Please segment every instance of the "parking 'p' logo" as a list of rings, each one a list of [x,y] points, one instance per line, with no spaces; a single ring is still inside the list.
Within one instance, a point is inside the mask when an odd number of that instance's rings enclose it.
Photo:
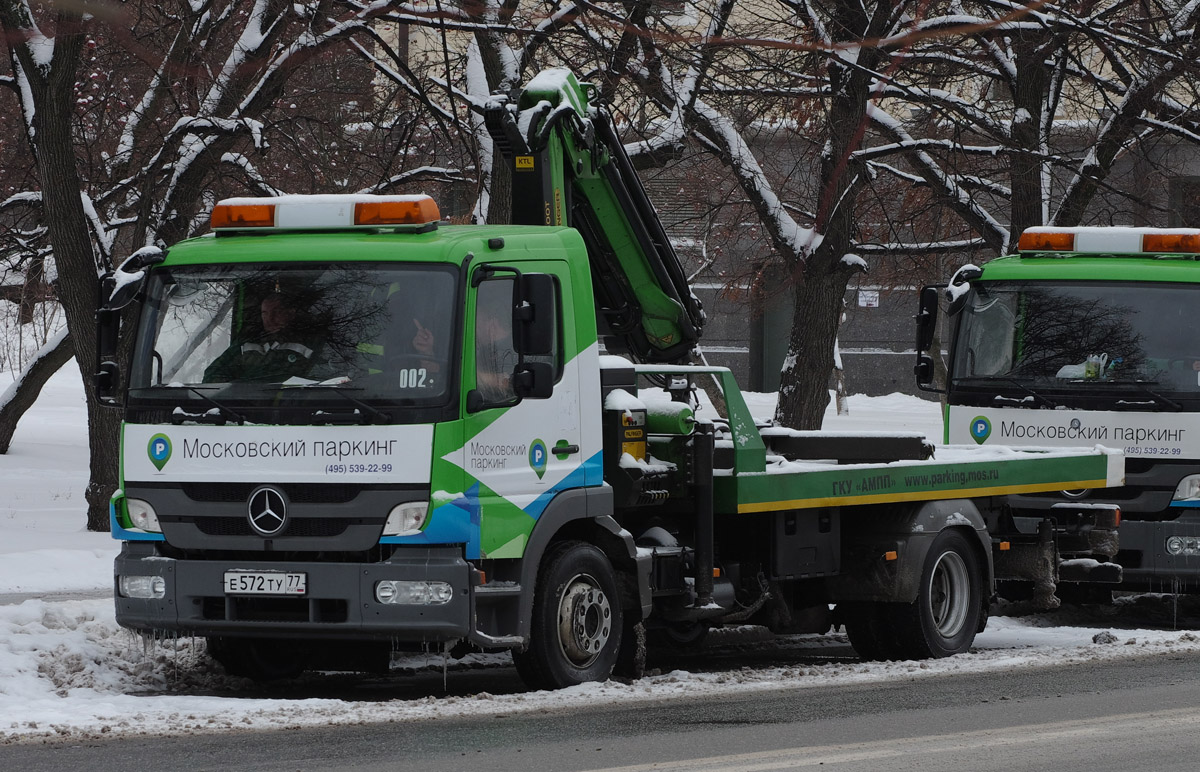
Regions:
[[[970,432],[972,437],[977,444],[983,444],[988,438],[992,430],[990,422],[986,417],[978,416],[972,420]]]
[[[172,454],[172,446],[168,437],[163,434],[156,434],[150,440],[147,451],[151,463],[155,466],[158,471],[162,471]]]
[[[542,478],[546,470],[548,455],[547,447],[543,440],[537,439],[531,443],[528,456],[530,465],[540,479]]]

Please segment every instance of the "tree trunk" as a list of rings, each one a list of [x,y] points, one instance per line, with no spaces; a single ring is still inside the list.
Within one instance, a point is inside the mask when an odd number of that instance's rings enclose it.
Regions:
[[[120,448],[120,429],[122,418],[122,410],[103,406],[94,397],[91,373],[84,373],[87,382],[89,424],[90,478],[85,497],[88,503],[87,528],[91,531],[105,531],[109,529],[109,501],[118,484],[118,472]]]
[[[850,274],[846,272],[833,272],[810,277],[796,286],[793,293],[794,307],[788,355],[781,373],[781,386],[775,419],[784,426],[797,429],[811,430],[820,428],[829,399],[829,379],[835,365],[831,343],[835,339],[844,301],[845,288]]]
[[[73,341],[91,341],[94,335],[99,266],[92,245],[80,192],[86,188],[77,167],[72,132],[75,115],[74,91],[80,54],[85,38],[85,19],[73,9],[60,9],[56,16],[53,52],[48,66],[34,57],[28,47],[16,48],[33,103],[30,139],[34,147],[46,223],[58,271],[58,293]],[[119,413],[104,409],[96,398],[93,377],[97,367],[95,347],[81,344],[74,353],[84,381],[89,423],[90,479],[86,493],[88,529],[105,530],[108,519],[108,496],[117,487]],[[4,7],[2,17],[8,29],[29,25],[28,16],[22,17],[11,4]]]
[[[1019,35],[1013,44],[1020,52],[1013,95],[1014,117],[1011,126],[1011,135],[1014,148],[1011,154],[1011,170],[1010,241],[1002,251],[1007,254],[1013,248],[1015,239],[1028,227],[1043,224],[1046,192],[1043,188],[1043,150],[1041,146],[1041,126],[1046,92],[1050,75],[1044,64],[1039,37],[1031,35],[1028,41]]]
[[[22,371],[15,381],[0,397],[0,454],[7,453],[19,421],[24,414],[35,402],[44,384],[56,372],[73,356],[73,342],[65,327],[38,352]]]
[[[830,101],[827,122],[830,132],[821,161],[821,192],[813,227],[821,236],[820,243],[804,263],[803,276],[797,280],[793,290],[794,308],[788,356],[781,374],[781,385],[775,418],[783,426],[803,430],[820,429],[829,399],[829,381],[835,365],[834,349],[844,308],[845,291],[851,277],[866,268],[843,260],[851,246],[856,228],[855,202],[869,175],[862,162],[853,159],[853,152],[860,147],[866,130],[866,106],[873,93],[874,77],[870,75],[880,57],[878,49],[862,49],[855,68],[846,66],[839,59],[829,62]],[[832,27],[839,39],[858,40],[883,34],[889,6],[881,4],[868,11],[868,7],[855,3],[836,4]]]

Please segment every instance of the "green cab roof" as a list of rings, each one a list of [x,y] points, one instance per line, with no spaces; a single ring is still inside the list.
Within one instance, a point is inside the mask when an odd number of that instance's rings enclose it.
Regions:
[[[1005,256],[983,264],[981,281],[1019,281],[1042,280],[1080,281],[1116,281],[1200,283],[1200,263],[1194,256],[1112,255],[1099,256],[1092,254],[1068,253],[1056,253],[1054,257]]]
[[[563,259],[566,251],[577,252],[586,265],[586,252],[577,231],[565,227],[488,225],[447,225],[425,232],[399,229],[306,231],[265,230],[259,232],[210,234],[186,240],[170,247],[164,266],[213,264],[311,262],[408,262],[461,264],[468,252],[480,259]],[[504,246],[498,250],[488,244],[494,239],[504,239]]]

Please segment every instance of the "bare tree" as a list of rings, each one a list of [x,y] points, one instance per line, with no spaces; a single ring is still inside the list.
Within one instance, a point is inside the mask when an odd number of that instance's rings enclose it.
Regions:
[[[847,282],[883,255],[1005,250],[1020,229],[1039,222],[1075,223],[1159,211],[1143,180],[1112,177],[1122,158],[1136,156],[1154,170],[1156,147],[1200,140],[1195,114],[1197,5],[1164,0],[1024,5],[996,0],[891,3],[699,0],[671,4],[634,0],[611,4],[498,0],[416,7],[398,3],[173,0],[110,5],[80,0],[33,7],[25,0],[0,0],[10,66],[0,77],[18,103],[40,186],[4,197],[35,195],[46,244],[29,244],[52,262],[73,337],[89,341],[97,274],[124,248],[177,240],[194,232],[208,203],[223,190],[386,190],[419,179],[449,181],[474,173],[478,192],[470,215],[477,221],[505,218],[504,183],[479,113],[493,92],[512,90],[541,67],[565,64],[596,85],[630,132],[628,149],[643,168],[704,156],[715,179],[702,194],[722,191],[726,254],[755,245],[753,264],[727,273],[751,277],[772,260],[790,284],[794,311],[777,418],[792,427],[820,426]],[[98,409],[88,393],[93,432],[92,525],[99,524],[115,467],[115,420]],[[319,119],[326,92],[348,72],[360,65],[335,117]],[[81,346],[80,368],[88,376],[93,364]],[[414,51],[407,30],[426,29]],[[301,83],[296,73],[333,73]]]
[[[7,45],[9,70],[0,76],[22,118],[23,144],[36,166],[36,189],[12,192],[6,200],[36,199],[44,243],[30,246],[52,260],[58,295],[73,339],[88,398],[91,478],[87,492],[89,528],[107,527],[107,500],[116,483],[119,415],[98,404],[91,383],[96,366],[92,345],[99,275],[130,249],[149,244],[168,244],[197,232],[212,201],[224,192],[274,192],[292,187],[311,190],[387,190],[411,180],[454,178],[455,171],[423,163],[418,167],[388,144],[411,133],[396,104],[386,106],[387,120],[379,116],[371,64],[353,53],[351,42],[371,39],[374,20],[386,12],[383,6],[321,0],[312,2],[192,0],[111,4],[89,0],[64,0],[35,6],[24,0],[0,0],[0,25]],[[32,368],[0,406],[0,436],[10,436],[14,424],[41,385],[47,367]],[[331,103],[328,95],[340,91],[343,101]],[[281,153],[268,152],[277,138]]]
[[[993,254],[1007,250],[1020,229],[1045,222],[1075,224],[1098,217],[1114,221],[1154,207],[1145,178],[1112,179],[1113,164],[1125,154],[1150,159],[1156,140],[1196,143],[1196,4],[1088,3],[1067,6],[1002,2],[881,4],[785,2],[750,10],[714,0],[695,9],[709,27],[679,40],[667,28],[650,26],[640,37],[642,69],[630,68],[664,111],[659,146],[686,137],[718,158],[738,182],[793,287],[794,318],[776,419],[791,426],[818,427],[825,407],[837,325],[848,280],[869,264],[858,257],[987,249]],[[765,123],[773,126],[770,138],[756,138]]]

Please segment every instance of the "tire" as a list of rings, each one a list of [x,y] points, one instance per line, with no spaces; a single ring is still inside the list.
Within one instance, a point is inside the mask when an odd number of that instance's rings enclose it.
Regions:
[[[982,591],[983,579],[977,554],[965,536],[956,530],[944,530],[936,537],[927,554],[923,565],[917,601],[906,605],[892,604],[899,654],[906,659],[943,658],[968,651],[977,632],[983,607]]]
[[[614,571],[606,556],[594,546],[573,540],[556,545],[543,559],[536,584],[529,648],[523,652],[513,652],[514,663],[521,677],[531,688],[552,689],[608,679],[617,660],[623,633],[623,619]]]
[[[648,645],[653,649],[675,654],[687,654],[694,653],[705,646],[710,627],[702,622],[672,624],[654,628],[648,631]]]
[[[210,637],[206,639],[209,656],[221,664],[229,675],[244,677],[261,682],[274,681],[293,678],[300,675],[307,667],[309,652],[303,645],[287,640]]]
[[[864,660],[873,661],[881,661],[900,658],[900,648],[896,641],[892,608],[895,604],[875,602],[840,603],[838,609],[849,640],[856,653]]]

